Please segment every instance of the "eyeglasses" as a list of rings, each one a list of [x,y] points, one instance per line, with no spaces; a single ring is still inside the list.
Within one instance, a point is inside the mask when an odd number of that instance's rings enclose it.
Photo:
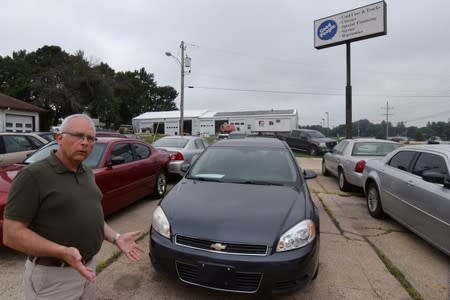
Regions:
[[[60,133],[63,134],[67,134],[75,138],[80,142],[84,141],[84,139],[86,139],[88,143],[92,144],[96,142],[97,140],[97,138],[89,135],[85,135],[81,133],[63,132]]]

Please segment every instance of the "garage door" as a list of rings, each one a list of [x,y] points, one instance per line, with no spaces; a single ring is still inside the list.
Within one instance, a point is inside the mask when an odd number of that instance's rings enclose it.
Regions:
[[[8,132],[32,132],[33,130],[33,117],[29,116],[14,115],[10,115],[6,114],[5,131]]]

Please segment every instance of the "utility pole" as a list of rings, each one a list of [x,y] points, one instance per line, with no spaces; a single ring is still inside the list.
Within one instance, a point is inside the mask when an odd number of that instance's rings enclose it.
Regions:
[[[180,125],[179,127],[180,131],[180,135],[183,136],[184,134],[184,74],[185,76],[184,69],[184,61],[185,57],[184,52],[186,48],[183,41],[182,40],[180,45],[181,51],[181,77],[180,96]]]
[[[327,133],[329,137],[330,134],[329,119],[329,112],[325,112],[327,116]]]
[[[388,100],[386,103],[386,108],[382,107],[382,109],[386,109],[386,113],[381,115],[385,115],[386,119],[386,139],[388,139],[389,135],[388,131],[389,129],[388,130],[389,124],[389,115],[393,115],[389,113],[389,109],[393,109],[393,107],[389,107]]]

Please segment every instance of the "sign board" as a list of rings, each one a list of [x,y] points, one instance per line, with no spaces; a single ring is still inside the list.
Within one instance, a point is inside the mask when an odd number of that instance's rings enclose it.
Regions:
[[[382,1],[352,10],[331,16],[314,21],[314,48],[319,49],[338,45],[349,42],[361,40],[383,35],[386,35],[387,31],[386,26],[386,3]]]

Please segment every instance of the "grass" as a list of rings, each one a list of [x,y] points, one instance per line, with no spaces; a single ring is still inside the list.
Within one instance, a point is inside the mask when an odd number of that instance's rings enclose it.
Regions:
[[[296,150],[292,150],[295,156],[297,157],[301,157],[312,158],[317,156],[312,156],[304,152],[303,152]]]
[[[415,289],[414,288],[406,278],[403,273],[399,270],[387,256],[377,247],[368,239],[365,236],[365,239],[368,243],[375,251],[377,255],[385,265],[388,270],[400,283],[405,289],[412,299],[417,300],[422,300],[424,299],[420,293]]]

